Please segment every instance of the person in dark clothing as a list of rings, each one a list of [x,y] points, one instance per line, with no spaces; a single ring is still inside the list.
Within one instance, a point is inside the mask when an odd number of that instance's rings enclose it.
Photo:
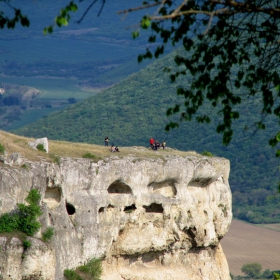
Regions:
[[[155,142],[155,144],[156,150],[160,148],[160,143],[157,139]]]
[[[108,146],[109,140],[108,136],[106,136],[104,140],[105,147],[106,146]]]
[[[164,150],[166,146],[166,141],[163,141],[161,145]]]

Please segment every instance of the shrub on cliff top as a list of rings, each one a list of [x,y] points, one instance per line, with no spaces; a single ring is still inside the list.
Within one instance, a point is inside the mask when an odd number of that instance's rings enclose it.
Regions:
[[[82,157],[85,158],[87,158],[94,159],[95,157],[96,156],[90,153],[85,153],[85,155],[84,153]]]
[[[203,154],[202,155],[210,157],[214,156],[213,155],[211,152],[205,151],[201,153]]]
[[[39,144],[36,146],[37,150],[44,152],[46,152],[46,149],[45,149],[43,144]]]

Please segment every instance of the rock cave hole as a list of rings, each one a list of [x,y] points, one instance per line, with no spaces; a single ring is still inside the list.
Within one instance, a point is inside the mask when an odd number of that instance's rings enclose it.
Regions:
[[[204,214],[207,219],[208,215],[207,211],[204,210]]]
[[[117,180],[110,185],[107,190],[109,194],[132,194],[132,189],[126,184],[120,180]]]
[[[135,204],[131,204],[133,205],[127,206],[125,207],[124,210],[125,213],[130,213],[134,212],[137,208],[136,208]]]
[[[152,263],[152,262],[157,263],[159,263],[157,262],[162,263],[162,261],[164,253],[163,251],[160,251],[156,252],[150,252],[142,254],[141,259],[142,257],[142,262],[145,263]]]
[[[159,182],[151,182],[148,186],[150,189],[152,193],[158,194],[162,195],[166,197],[175,197],[177,193],[177,189],[176,189],[175,185],[177,182],[177,180],[175,179],[169,179]]]
[[[196,235],[196,227],[193,227],[189,228],[184,228],[184,230],[183,231],[189,236],[191,243],[193,247],[197,247],[197,243],[195,239]]]
[[[191,180],[188,185],[190,187],[205,187],[209,185],[215,181],[215,179],[213,178],[196,178],[192,180]]]
[[[103,213],[104,211],[104,207],[100,207],[98,211],[99,213]]]
[[[164,209],[163,210],[162,204],[153,203],[148,206],[145,206],[144,204],[143,208],[145,208],[146,212],[149,213],[163,213]]]
[[[66,203],[66,208],[68,215],[74,215],[76,211],[75,207],[71,204],[67,202]]]
[[[59,204],[61,200],[61,189],[59,187],[55,187],[53,188],[47,187],[43,201],[46,203],[48,207],[53,208],[59,205]]]

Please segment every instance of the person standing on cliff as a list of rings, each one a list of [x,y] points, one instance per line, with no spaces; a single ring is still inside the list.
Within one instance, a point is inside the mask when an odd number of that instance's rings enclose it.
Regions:
[[[150,146],[153,150],[154,149],[154,145],[155,141],[153,138],[150,138]]]
[[[106,136],[104,140],[105,147],[106,146],[108,146],[109,140],[108,136]]]

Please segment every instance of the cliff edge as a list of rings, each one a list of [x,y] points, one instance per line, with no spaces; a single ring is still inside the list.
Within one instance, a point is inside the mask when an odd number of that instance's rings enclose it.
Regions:
[[[228,231],[232,219],[231,204],[231,193],[228,181],[230,166],[229,161],[223,158],[209,157],[194,154],[187,156],[167,155],[160,158],[140,158],[132,156],[111,156],[95,161],[88,159],[61,157],[58,164],[48,162],[43,159],[39,161],[20,160],[20,165],[0,163],[0,214],[16,210],[17,203],[22,203],[31,189],[38,189],[41,195],[40,203],[43,213],[40,219],[43,228],[33,237],[28,237],[33,246],[24,249],[19,237],[0,234],[0,273],[3,279],[24,280],[34,279],[54,280],[63,279],[63,271],[67,268],[74,268],[82,264],[87,260],[94,257],[103,259],[103,280],[184,280],[188,279],[195,280],[225,280],[230,279],[228,264],[219,242]],[[41,234],[49,226],[54,227],[55,233],[50,243],[44,243],[41,239]]]

